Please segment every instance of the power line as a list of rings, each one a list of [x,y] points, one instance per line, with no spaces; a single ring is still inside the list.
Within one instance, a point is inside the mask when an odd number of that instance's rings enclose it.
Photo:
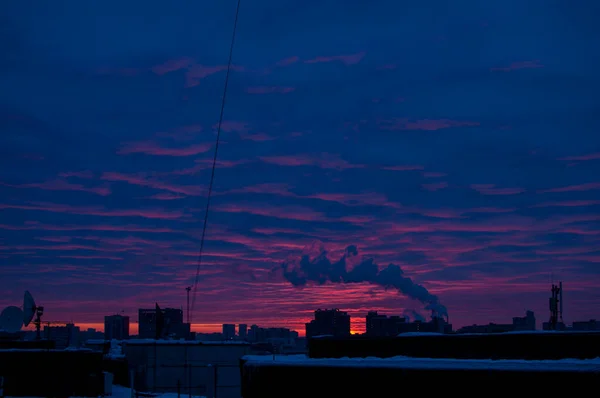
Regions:
[[[199,278],[199,274],[202,262],[202,257],[205,238],[212,191],[216,167],[217,157],[220,139],[221,128],[223,120],[224,111],[229,78],[231,68],[233,51],[235,40],[238,18],[241,0],[238,0],[237,3],[234,23],[227,67],[221,106],[217,132],[211,176],[207,198],[204,221],[201,239],[199,254],[197,262],[197,267],[194,285],[192,303],[189,322],[191,323],[193,318],[193,314]]]

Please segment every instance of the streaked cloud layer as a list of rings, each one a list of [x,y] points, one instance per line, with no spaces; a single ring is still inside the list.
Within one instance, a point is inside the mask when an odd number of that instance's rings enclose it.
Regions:
[[[336,264],[350,245],[357,248],[359,265],[368,257],[383,270],[391,262],[446,307],[454,325],[507,321],[531,308],[542,322],[546,320],[550,278],[564,280],[566,292],[565,316],[568,321],[598,318],[600,271],[600,121],[598,113],[600,31],[594,18],[600,10],[596,2],[466,1],[449,8],[445,2],[363,1],[258,1],[242,3],[220,148],[194,321],[206,325],[227,322],[301,327],[317,307],[341,307],[362,318],[371,308],[396,315],[413,309],[424,313],[427,300],[416,300],[385,289],[379,272],[375,283],[311,283],[292,285],[280,267],[321,241],[329,258],[316,264]],[[64,5],[12,3],[0,23],[0,218],[0,305],[17,304],[27,288],[47,307],[48,317],[96,324],[105,315],[123,310],[135,317],[137,307],[185,305],[185,287],[193,284],[236,1],[225,0],[209,4],[168,2],[67,1]]]

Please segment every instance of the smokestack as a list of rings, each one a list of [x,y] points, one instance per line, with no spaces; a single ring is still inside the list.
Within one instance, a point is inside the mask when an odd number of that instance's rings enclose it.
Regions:
[[[435,312],[439,317],[448,316],[446,307],[440,304],[438,297],[430,293],[424,286],[414,283],[410,277],[404,276],[404,272],[399,265],[391,264],[381,269],[372,258],[359,258],[356,246],[352,245],[348,246],[345,252],[339,260],[332,263],[327,256],[327,252],[322,243],[317,244],[313,243],[298,259],[287,261],[281,264],[285,279],[295,286],[304,286],[310,282],[324,284],[328,282],[344,284],[349,283],[368,283],[386,288],[393,288],[403,295],[417,300],[426,305],[424,309]]]

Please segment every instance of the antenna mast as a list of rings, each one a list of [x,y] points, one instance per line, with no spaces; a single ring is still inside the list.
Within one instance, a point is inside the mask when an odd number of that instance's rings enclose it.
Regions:
[[[190,324],[190,291],[192,290],[192,286],[189,286],[185,288],[185,289],[187,293],[187,310],[186,308],[187,314],[187,323]]]

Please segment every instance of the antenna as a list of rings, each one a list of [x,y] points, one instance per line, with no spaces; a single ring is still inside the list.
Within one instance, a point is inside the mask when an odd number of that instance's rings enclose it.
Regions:
[[[563,287],[562,282],[563,281],[559,282],[559,301],[560,309],[559,311],[560,321],[563,322]]]
[[[26,291],[24,295],[23,310],[23,324],[27,327],[31,322],[35,316],[34,324],[36,329],[36,339],[39,340],[41,339],[41,318],[44,312],[44,307],[40,306],[37,306],[33,297],[29,291]]]
[[[192,286],[189,286],[185,288],[185,289],[187,293],[187,323],[190,324],[190,291],[192,290]]]
[[[9,333],[16,333],[20,331],[23,325],[23,311],[19,307],[13,306],[9,306],[4,309],[0,315],[0,329],[5,331]]]
[[[23,312],[24,313],[23,318],[23,324],[26,328],[30,324],[34,317],[37,309],[35,302],[32,296],[29,291],[26,291],[24,295]]]

